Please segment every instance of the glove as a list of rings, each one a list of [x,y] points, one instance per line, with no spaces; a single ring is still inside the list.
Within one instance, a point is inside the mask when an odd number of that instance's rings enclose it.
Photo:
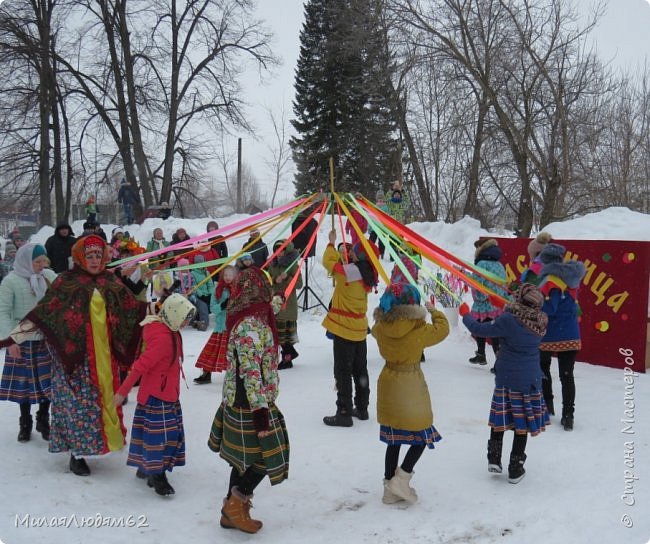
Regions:
[[[505,302],[499,297],[495,295],[489,295],[488,297],[488,301],[496,308],[502,308],[505,306]]]
[[[10,337],[7,338],[2,340],[0,340],[0,349],[3,348],[9,347],[12,345],[16,344],[16,342]]]
[[[222,310],[225,310],[227,307],[229,300],[229,298],[226,298],[222,303],[221,301],[220,306]]]
[[[460,305],[459,310],[459,315],[462,317],[469,313],[470,313],[470,309],[467,303],[464,302]]]
[[[269,431],[269,414],[267,408],[260,408],[262,409],[252,410],[253,420],[253,425],[257,433],[258,432]]]

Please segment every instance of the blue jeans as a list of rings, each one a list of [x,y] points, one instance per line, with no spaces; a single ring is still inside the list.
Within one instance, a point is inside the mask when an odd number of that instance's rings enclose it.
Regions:
[[[133,223],[132,207],[132,203],[126,203],[126,201],[123,205],[126,223],[131,224]]]

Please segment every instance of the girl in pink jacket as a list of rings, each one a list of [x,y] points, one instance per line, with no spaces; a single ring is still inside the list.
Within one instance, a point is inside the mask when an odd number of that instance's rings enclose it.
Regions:
[[[158,494],[165,496],[175,494],[166,477],[166,471],[185,464],[185,445],[181,406],[179,401],[181,369],[183,357],[181,329],[191,321],[196,309],[182,294],[172,294],[163,303],[159,314],[147,316],[142,322],[144,350],[133,364],[130,373],[114,396],[114,405],[119,406],[139,378],[140,384],[134,416],[127,465],[137,467],[136,477],[147,480],[148,487],[153,487]]]

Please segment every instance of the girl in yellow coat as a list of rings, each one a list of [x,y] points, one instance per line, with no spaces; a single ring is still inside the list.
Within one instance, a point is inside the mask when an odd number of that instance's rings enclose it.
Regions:
[[[417,494],[409,484],[413,474],[413,469],[426,447],[432,448],[441,437],[433,425],[433,416],[428,388],[420,366],[420,359],[424,348],[441,342],[449,334],[449,325],[444,314],[436,310],[432,302],[426,302],[424,307],[420,306],[420,295],[415,287],[407,283],[396,283],[390,285],[380,299],[380,306],[374,310],[375,323],[371,334],[376,338],[381,356],[386,360],[378,380],[377,393],[377,419],[380,425],[380,441],[387,443],[383,503],[390,504],[404,500],[411,503],[417,502]],[[398,467],[400,445],[410,445],[409,449],[400,467]],[[431,314],[432,324],[426,324],[427,311]]]

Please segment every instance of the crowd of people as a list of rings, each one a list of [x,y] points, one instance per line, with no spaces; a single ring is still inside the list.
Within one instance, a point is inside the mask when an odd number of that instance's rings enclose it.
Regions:
[[[59,223],[44,245],[25,243],[19,235],[6,244],[0,287],[0,347],[6,347],[0,399],[19,403],[18,442],[30,441],[33,425],[31,404],[37,404],[36,429],[48,443],[50,452],[69,452],[69,471],[81,477],[92,473],[87,460],[124,448],[127,434],[122,408],[132,387],[139,386],[126,463],[162,497],[175,494],[166,473],[185,464],[185,435],[180,397],[183,356],[182,328],[190,325],[205,332],[212,318],[213,329],[195,363],[200,373],[193,381],[196,386],[212,383],[212,373],[223,372],[223,394],[209,431],[208,446],[230,465],[231,471],[221,511],[220,526],[257,534],[264,524],[250,516],[251,499],[256,488],[267,476],[273,486],[288,478],[290,449],[287,425],[278,405],[279,370],[291,369],[298,354],[298,290],[302,287],[301,254],[292,240],[274,239],[271,252],[256,227],[232,258],[225,239],[218,234],[193,245],[185,228],[176,229],[169,243],[158,227],[144,249],[123,228],[115,227],[108,242],[92,223],[76,238],[69,223]],[[411,484],[415,466],[424,451],[442,439],[434,424],[432,403],[421,366],[425,348],[444,341],[449,332],[449,322],[433,301],[422,302],[417,283],[420,261],[411,249],[370,230],[367,222],[359,213],[345,229],[353,243],[337,243],[337,231],[331,230],[321,262],[335,283],[323,326],[332,343],[333,375],[336,387],[335,413],[322,418],[327,427],[348,427],[370,418],[370,382],[367,365],[367,337],[373,336],[385,362],[378,379],[376,415],[380,441],[386,445],[382,501],[387,504],[417,502],[417,493]],[[508,480],[515,484],[523,478],[527,437],[542,433],[555,411],[550,369],[553,354],[558,357],[562,395],[562,427],[573,430],[575,405],[574,363],[580,346],[577,298],[585,267],[581,262],[564,259],[567,250],[543,232],[529,244],[530,264],[516,285],[506,286],[501,251],[495,239],[481,238],[474,244],[477,287],[472,290],[472,307],[463,302],[459,310],[478,347],[469,363],[487,365],[486,344],[491,343],[494,354],[495,386],[489,409],[488,471],[500,474],[504,432],[515,432],[508,467]],[[377,261],[384,257],[385,239],[398,261],[369,323],[368,295],[378,287]],[[389,203],[380,198],[377,207],[406,222],[401,188],[394,188]],[[145,263],[129,264],[128,258],[146,252],[158,252]],[[218,223],[209,221],[206,232],[219,231]],[[400,446],[409,447],[400,464]],[[88,214],[98,212],[89,201]]]

